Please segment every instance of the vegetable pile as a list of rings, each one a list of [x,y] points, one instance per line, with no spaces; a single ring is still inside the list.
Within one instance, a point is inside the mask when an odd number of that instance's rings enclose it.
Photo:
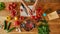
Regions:
[[[49,28],[48,22],[46,20],[42,20],[42,22],[40,26],[38,28],[38,34],[49,34],[50,31]]]

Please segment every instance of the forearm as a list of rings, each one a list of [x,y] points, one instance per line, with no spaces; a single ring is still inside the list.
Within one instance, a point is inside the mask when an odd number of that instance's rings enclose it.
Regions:
[[[27,3],[26,5],[24,1],[21,2],[27,10],[29,9],[27,5]]]
[[[35,8],[38,4],[38,0],[36,0],[35,4],[33,5]]]

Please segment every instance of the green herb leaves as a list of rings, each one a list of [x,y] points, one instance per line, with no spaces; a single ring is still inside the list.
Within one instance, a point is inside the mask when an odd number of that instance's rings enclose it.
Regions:
[[[0,2],[0,10],[3,10],[5,8],[5,4],[2,2]]]
[[[48,22],[45,20],[43,20],[41,24],[38,28],[38,34],[49,34],[50,30],[49,29]]]

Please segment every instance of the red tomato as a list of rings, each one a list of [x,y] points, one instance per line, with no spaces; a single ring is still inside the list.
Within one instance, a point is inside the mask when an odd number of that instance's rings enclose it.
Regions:
[[[31,28],[33,27],[33,24],[31,23],[26,23],[26,27]]]
[[[31,16],[31,19],[35,19],[35,16]]]
[[[12,3],[13,8],[16,8],[17,6],[17,4],[16,3]]]
[[[25,18],[22,16],[20,16],[20,20],[23,20]]]
[[[20,22],[19,21],[15,21],[14,24],[15,26],[19,26],[20,24]]]
[[[29,26],[31,29],[33,26],[33,24],[31,22]]]
[[[15,9],[17,5],[16,3],[10,3],[8,9],[9,7],[9,10]]]
[[[36,11],[36,13],[40,13],[42,9],[42,8],[39,7]]]
[[[13,17],[17,14],[16,11],[17,10],[11,10],[10,13],[11,11],[11,16],[13,16]]]
[[[13,9],[12,5],[9,5],[8,9],[11,10]]]
[[[35,16],[31,16],[31,19],[37,19],[39,17]]]
[[[29,27],[29,23],[26,23],[26,27],[30,28]]]

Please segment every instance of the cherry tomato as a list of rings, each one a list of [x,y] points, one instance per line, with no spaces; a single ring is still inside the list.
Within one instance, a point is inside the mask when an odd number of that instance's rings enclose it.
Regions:
[[[8,9],[11,10],[13,9],[12,5],[9,5]]]
[[[33,26],[32,22],[31,24],[30,22],[29,27],[32,28]]]
[[[15,3],[10,3],[8,7],[9,10],[15,9],[17,6],[17,4]]]
[[[42,9],[42,8],[39,7],[36,11],[36,13],[40,13]]]
[[[35,19],[35,16],[31,16],[31,19]]]
[[[20,22],[19,21],[15,21],[14,24],[15,26],[19,26],[20,24]]]
[[[17,13],[15,9],[10,11],[11,13],[12,18],[13,17],[16,16]]]
[[[20,20],[23,20],[25,18],[22,16],[20,16]]]
[[[31,16],[31,19],[37,19],[37,17],[35,16]]]
[[[15,8],[17,7],[17,4],[16,3],[12,3],[12,7]]]

